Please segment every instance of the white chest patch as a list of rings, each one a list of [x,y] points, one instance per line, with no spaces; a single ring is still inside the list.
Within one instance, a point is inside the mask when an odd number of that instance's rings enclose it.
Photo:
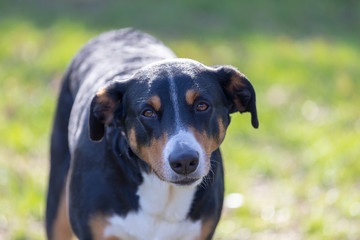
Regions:
[[[122,239],[141,240],[195,240],[200,236],[201,230],[201,224],[200,220],[195,222],[185,219],[190,208],[197,187],[187,187],[175,186],[160,180],[155,174],[143,174],[144,180],[140,186],[137,193],[140,198],[140,207],[139,211],[130,213],[124,218],[117,215],[111,216],[108,220],[110,224],[105,229],[104,234],[104,238],[114,236]]]

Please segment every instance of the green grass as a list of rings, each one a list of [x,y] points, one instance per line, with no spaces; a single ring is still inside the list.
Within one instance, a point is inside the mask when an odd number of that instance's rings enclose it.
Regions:
[[[49,136],[56,99],[62,74],[71,58],[88,39],[106,30],[130,26],[144,30],[155,35],[168,45],[181,57],[193,58],[209,65],[230,64],[238,67],[254,84],[257,94],[260,127],[257,131],[251,128],[249,114],[234,114],[222,149],[226,168],[226,193],[241,193],[244,201],[240,208],[225,208],[215,239],[360,239],[360,108],[359,88],[360,64],[360,3],[356,1],[264,1],[181,1],[52,1],[14,1],[0,2],[0,152],[0,239],[44,239],[43,223],[48,169]]]

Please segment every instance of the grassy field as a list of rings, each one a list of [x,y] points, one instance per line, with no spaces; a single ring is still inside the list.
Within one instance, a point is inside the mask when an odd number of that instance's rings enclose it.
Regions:
[[[270,0],[248,1],[196,1],[192,0],[174,1],[97,1],[93,0],[59,1],[0,1],[0,239],[44,239],[43,222],[48,169],[49,134],[57,95],[62,74],[71,58],[88,39],[106,30],[131,26],[148,32],[160,38],[181,57],[193,58],[209,65],[230,64],[238,67],[253,83],[257,93],[260,127],[257,131],[251,128],[249,114],[235,114],[222,149],[225,160],[227,202],[215,239],[292,239],[360,239],[360,14],[360,2],[355,0],[301,1]]]

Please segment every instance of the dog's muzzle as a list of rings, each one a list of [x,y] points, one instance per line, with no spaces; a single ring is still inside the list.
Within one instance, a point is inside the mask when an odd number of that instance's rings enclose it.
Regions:
[[[183,175],[187,175],[194,172],[197,168],[199,164],[199,153],[193,149],[185,145],[181,145],[173,151],[169,156],[169,163],[171,167],[172,170],[178,174]]]

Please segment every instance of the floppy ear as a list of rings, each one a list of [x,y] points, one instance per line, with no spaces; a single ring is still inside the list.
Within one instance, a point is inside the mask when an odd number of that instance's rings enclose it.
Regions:
[[[219,81],[222,87],[224,92],[230,103],[229,109],[231,113],[238,111],[241,113],[246,112],[251,112],[251,120],[253,128],[258,128],[259,124],[257,115],[256,104],[256,98],[254,89],[250,82],[245,75],[240,72],[235,68],[231,66],[219,66],[215,68],[218,75]]]
[[[94,141],[99,141],[103,138],[105,131],[105,126],[112,126],[114,122],[114,116],[121,113],[122,107],[122,100],[126,87],[126,82],[115,82],[100,90],[99,90],[93,98],[90,106],[89,123],[89,131],[90,139]]]

